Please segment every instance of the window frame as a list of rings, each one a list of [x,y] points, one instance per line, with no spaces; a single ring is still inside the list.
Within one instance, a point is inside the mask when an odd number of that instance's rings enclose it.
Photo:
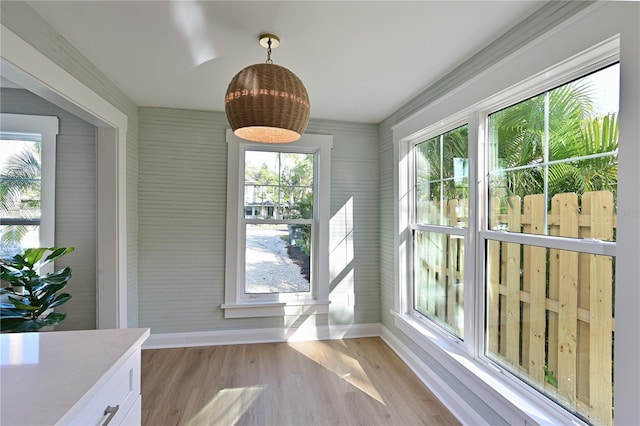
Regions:
[[[264,301],[271,302],[286,302],[290,300],[303,300],[307,302],[317,295],[317,276],[315,264],[318,258],[315,254],[317,238],[317,211],[319,200],[313,196],[312,218],[283,218],[279,217],[269,218],[246,217],[246,208],[243,197],[240,201],[243,214],[239,215],[239,249],[237,259],[239,266],[245,265],[245,267],[239,267],[237,272],[239,281],[245,284],[238,287],[238,296],[243,303],[260,302]],[[246,286],[246,254],[242,247],[246,247],[246,231],[248,225],[261,225],[264,224],[310,225],[311,229],[311,235],[310,274],[309,291],[282,293],[248,293]],[[319,156],[317,150],[313,147],[263,144],[256,148],[246,145],[240,147],[240,157],[245,161],[240,161],[239,166],[243,182],[241,185],[243,189],[242,193],[245,194],[246,188],[246,151],[252,151],[271,152],[281,154],[289,153],[296,154],[313,154],[313,173],[314,179],[312,188],[315,193],[318,188],[316,176],[319,168]],[[274,216],[280,216],[277,212],[276,203],[273,207]],[[283,188],[278,185],[278,193]]]
[[[552,422],[585,424],[583,420],[531,387],[484,355],[486,342],[485,279],[486,241],[495,239],[560,249],[615,256],[617,243],[528,234],[512,234],[488,229],[487,201],[482,196],[488,194],[488,181],[485,177],[489,162],[488,118],[489,114],[618,62],[620,58],[620,39],[616,35],[540,72],[515,81],[507,88],[498,90],[475,102],[468,102],[466,107],[447,115],[446,110],[452,106],[448,100],[438,100],[424,110],[393,126],[395,199],[394,222],[395,229],[394,272],[395,284],[393,316],[395,326],[445,368],[461,379],[467,388],[492,405],[508,408],[508,412],[501,413],[509,423],[521,423],[523,419],[538,423]],[[464,120],[468,121],[469,155],[469,224],[465,247],[471,248],[466,253],[468,262],[472,262],[473,268],[465,263],[466,270],[464,288],[464,341],[458,339],[434,323],[418,317],[411,312],[412,303],[410,263],[413,259],[411,228],[412,159],[410,153],[414,143],[451,130]]]
[[[526,247],[538,247],[550,250],[566,251],[581,254],[591,254],[616,258],[616,241],[604,241],[588,238],[557,236],[549,234],[546,225],[544,234],[532,234],[491,229],[489,208],[490,190],[490,173],[493,159],[492,158],[490,135],[490,115],[499,110],[504,109],[505,105],[498,107],[485,108],[478,112],[479,126],[486,130],[478,135],[483,147],[483,151],[478,150],[478,184],[479,188],[477,202],[483,208],[478,208],[477,241],[475,252],[478,259],[477,265],[482,265],[476,273],[476,290],[481,295],[476,302],[477,315],[481,316],[483,327],[476,330],[476,359],[501,373],[509,384],[524,388],[529,395],[536,396],[535,400],[553,411],[564,410],[562,414],[569,417],[574,424],[582,424],[586,420],[577,413],[576,407],[567,407],[560,397],[534,389],[533,380],[526,374],[521,375],[517,372],[518,368],[508,364],[506,360],[492,359],[489,349],[489,337],[487,331],[489,325],[488,286],[487,266],[490,242],[517,244]],[[544,84],[534,96],[542,95],[556,88],[615,64],[619,62],[619,55],[613,51],[607,59],[584,65],[576,71],[553,83]],[[515,89],[511,98],[507,98],[506,109],[532,98],[529,93]],[[577,157],[558,161],[550,161],[545,158],[541,164],[544,168],[554,163],[574,161],[585,157]],[[614,154],[608,152],[602,156],[619,156],[617,150]],[[545,184],[544,195],[547,200],[548,192]],[[613,271],[615,283],[615,267]]]
[[[59,132],[59,119],[55,116],[48,116],[4,113],[0,113],[1,132],[5,132],[29,134],[40,134],[42,147],[41,156],[41,215],[39,225],[39,246],[44,247],[51,247],[55,245],[55,187],[56,165],[56,138]],[[53,264],[44,266],[43,272],[53,272]]]
[[[434,138],[443,136],[447,133],[464,126],[469,127],[468,116],[460,114],[428,128],[406,141],[408,152],[408,165],[407,176],[410,196],[408,200],[408,216],[411,242],[407,246],[408,253],[406,258],[407,268],[410,272],[407,277],[408,283],[407,290],[407,312],[418,320],[432,323],[439,333],[443,333],[458,342],[464,344],[464,338],[445,328],[438,325],[436,320],[430,319],[427,314],[419,312],[415,307],[415,272],[413,265],[415,258],[415,236],[417,231],[449,236],[459,236],[463,238],[465,253],[469,250],[470,220],[466,227],[437,224],[418,223],[417,216],[417,205],[416,194],[417,179],[416,154],[417,146]],[[466,256],[464,265],[465,271],[474,271],[466,268],[474,267],[472,261],[473,256]],[[469,279],[463,281],[464,295],[469,289]],[[463,316],[466,320],[464,305],[467,301],[463,300]],[[468,159],[471,154],[469,147],[469,142],[467,142]],[[440,148],[442,153],[444,141],[440,141]],[[441,170],[439,182],[443,181]],[[463,336],[466,329],[466,324],[463,328]],[[469,184],[471,181],[469,175],[467,177]],[[468,208],[468,216],[472,209]],[[467,188],[470,192],[472,185]]]
[[[237,137],[228,128],[226,136],[228,150],[227,175],[227,210],[225,291],[223,309],[225,318],[239,318],[328,313],[329,299],[329,226],[330,204],[331,162],[331,151],[333,144],[333,135],[303,135],[300,140],[285,145],[250,142]],[[245,262],[245,225],[249,223],[270,223],[274,221],[259,219],[246,219],[244,205],[244,152],[252,150],[314,154],[314,199],[312,225],[311,275],[310,292],[292,293],[246,294],[244,278]],[[290,220],[307,223],[308,219]]]

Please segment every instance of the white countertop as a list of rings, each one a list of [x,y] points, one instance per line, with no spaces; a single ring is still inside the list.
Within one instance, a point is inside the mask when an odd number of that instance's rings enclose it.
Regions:
[[[115,329],[109,330],[57,331],[34,333],[18,333],[0,334],[0,424],[4,426],[17,425],[52,425],[81,408],[80,400],[97,392],[97,385],[105,381],[110,372],[115,371],[131,355],[139,348],[149,335],[149,329]]]

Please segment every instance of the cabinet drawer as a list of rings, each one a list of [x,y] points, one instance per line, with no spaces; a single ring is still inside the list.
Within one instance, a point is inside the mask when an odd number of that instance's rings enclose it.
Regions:
[[[70,422],[71,425],[85,426],[90,425],[103,425],[110,416],[109,425],[118,425],[125,419],[140,396],[140,352],[137,351],[104,383],[94,396],[84,403],[78,414]],[[107,407],[112,407],[113,415],[104,412]]]
[[[138,397],[129,411],[125,418],[120,422],[121,426],[141,426],[141,396]]]

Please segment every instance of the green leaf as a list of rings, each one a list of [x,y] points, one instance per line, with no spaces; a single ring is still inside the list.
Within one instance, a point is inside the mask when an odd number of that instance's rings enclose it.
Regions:
[[[0,304],[0,316],[2,319],[9,318],[21,318],[25,317],[25,313],[15,309],[16,308],[12,305],[4,303]]]
[[[13,317],[6,318],[3,316],[0,320],[0,331],[3,332],[12,331],[17,332],[21,329],[23,324],[25,320],[21,318],[17,318]]]
[[[30,265],[22,255],[18,254],[15,255],[15,256],[5,261],[7,264],[11,264],[16,267],[16,268],[21,269],[25,267],[31,267],[34,265]]]
[[[74,251],[74,247],[65,247],[57,248],[53,247],[49,249],[53,252],[48,256],[46,258],[43,262],[41,266],[45,265],[65,255]]]
[[[9,283],[13,286],[17,285],[21,285],[21,283],[25,281],[25,272],[19,269],[7,264],[3,264],[1,268],[0,275],[0,279]]]
[[[58,312],[52,312],[48,315],[42,320],[45,324],[46,325],[55,325],[59,323],[66,318],[66,313]]]
[[[547,365],[545,365],[544,368],[545,375],[544,380],[549,383],[553,386],[557,388],[558,387],[558,383],[553,371],[549,369]]]
[[[45,282],[47,285],[42,289],[39,291],[50,294],[62,290],[67,284],[66,280],[61,282]]]
[[[29,304],[25,304],[25,299],[22,299],[22,300],[9,296],[9,300],[11,301],[13,305],[16,309],[20,309],[31,312],[37,311],[40,307],[41,306],[33,306]]]
[[[72,273],[71,268],[67,267],[63,269],[43,276],[39,279],[45,282],[54,284],[67,282],[71,277]]]
[[[57,306],[61,305],[67,302],[72,297],[70,294],[64,293],[56,296],[54,300],[48,305],[48,308],[53,308]]]
[[[13,332],[37,332],[43,327],[47,325],[44,321],[36,319],[37,320],[27,320],[23,321],[15,326],[10,330]]]
[[[47,248],[27,248],[24,253],[24,258],[28,265],[32,267],[38,262],[49,249]]]

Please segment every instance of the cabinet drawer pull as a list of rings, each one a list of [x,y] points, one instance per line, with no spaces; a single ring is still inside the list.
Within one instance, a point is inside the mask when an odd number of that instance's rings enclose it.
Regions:
[[[104,422],[101,426],[107,426],[118,411],[120,407],[120,405],[116,405],[115,407],[108,406],[105,408],[103,416],[108,416]]]

